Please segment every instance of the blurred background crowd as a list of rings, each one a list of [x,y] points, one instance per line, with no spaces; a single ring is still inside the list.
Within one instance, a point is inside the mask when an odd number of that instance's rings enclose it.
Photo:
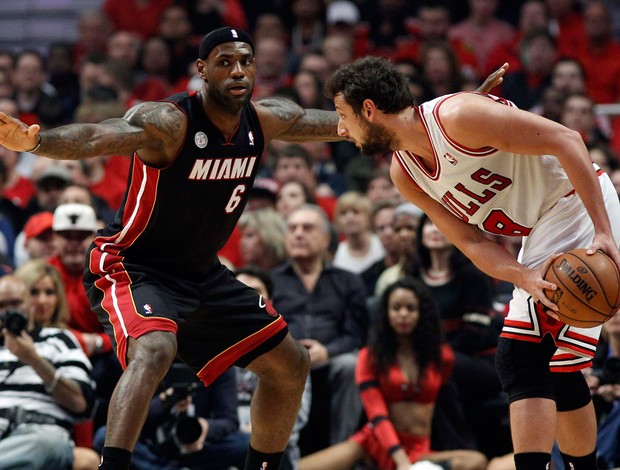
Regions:
[[[390,58],[407,78],[416,104],[444,94],[474,90],[488,74],[507,61],[510,67],[501,86],[491,92],[581,133],[594,162],[608,172],[620,193],[620,2],[616,0],[432,0],[1,0],[0,13],[0,111],[48,129],[70,122],[95,122],[121,116],[130,107],[142,101],[159,100],[177,92],[198,90],[202,83],[194,71],[200,39],[208,30],[227,25],[249,31],[255,40],[256,72],[255,100],[272,96],[286,97],[307,108],[334,109],[322,93],[323,83],[338,66],[370,54]],[[496,342],[512,287],[488,278],[463,257],[416,207],[402,201],[387,173],[391,154],[363,155],[349,142],[293,144],[274,141],[265,151],[248,205],[220,259],[269,299],[288,322],[292,333],[308,348],[314,365],[284,465],[298,469],[299,458],[347,439],[363,426],[368,408],[356,387],[357,354],[375,330],[392,283],[409,277],[419,280],[432,295],[442,328],[436,340],[454,352],[454,364],[433,404],[432,443],[433,450],[479,450],[496,470],[512,467],[495,459],[511,453],[507,406],[493,364]],[[120,372],[110,342],[89,307],[81,281],[86,252],[98,228],[111,221],[122,201],[131,159],[123,155],[106,155],[82,161],[55,161],[0,148],[0,321],[12,325],[14,311],[25,313],[34,346],[52,340],[39,329],[69,330],[68,343],[88,357],[69,365],[56,358],[59,370],[80,368],[91,378],[74,373],[88,405],[68,413],[44,412],[22,397],[27,390],[30,398],[67,410],[58,390],[47,391],[25,358],[8,352],[5,340],[0,347],[0,447],[17,425],[60,426],[76,445],[69,468],[96,468],[105,425],[106,405]],[[133,460],[136,469],[213,469],[242,468],[249,428],[247,408],[256,380],[241,371],[230,371],[206,391],[174,367],[154,402]],[[620,467],[620,318],[607,322],[593,367],[586,371],[600,422],[600,468]],[[519,240],[496,240],[517,253]],[[17,362],[32,373],[13,375]],[[32,413],[14,418],[21,407]],[[31,442],[45,440],[40,432]]]

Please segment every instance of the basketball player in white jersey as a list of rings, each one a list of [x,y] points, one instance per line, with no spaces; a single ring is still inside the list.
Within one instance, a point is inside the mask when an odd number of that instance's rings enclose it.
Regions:
[[[344,66],[334,73],[325,89],[334,99],[339,119],[338,134],[356,143],[365,155],[394,149],[391,167],[392,179],[401,193],[424,211],[441,231],[481,269],[493,277],[514,283],[515,290],[500,340],[496,361],[499,375],[510,400],[511,429],[517,470],[548,470],[554,438],[558,441],[566,467],[577,470],[596,469],[596,420],[588,388],[580,371],[589,365],[597,344],[600,328],[580,329],[561,323],[553,312],[558,307],[544,296],[544,289],[555,290],[556,286],[542,278],[557,254],[579,247],[604,251],[620,266],[620,206],[617,195],[607,175],[594,166],[579,134],[547,119],[518,109],[508,101],[489,95],[462,93],[440,97],[418,107],[412,106],[407,84],[390,63],[381,59],[369,57]],[[524,236],[524,242],[518,260],[504,248],[490,240],[483,232],[507,236]]]

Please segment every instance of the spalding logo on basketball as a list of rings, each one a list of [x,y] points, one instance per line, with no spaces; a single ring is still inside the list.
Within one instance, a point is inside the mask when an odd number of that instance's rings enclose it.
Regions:
[[[556,259],[545,275],[546,280],[553,283],[557,286],[557,291],[544,291],[548,298],[557,305],[559,309],[556,313],[562,321],[570,325],[585,328],[597,326],[604,323],[614,316],[620,307],[620,273],[612,259],[602,252],[597,252],[592,255],[586,255],[586,249],[576,249],[565,253]]]

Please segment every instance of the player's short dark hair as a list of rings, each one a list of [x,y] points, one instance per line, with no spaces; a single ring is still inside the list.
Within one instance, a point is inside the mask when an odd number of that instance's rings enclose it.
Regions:
[[[387,114],[396,114],[413,105],[413,98],[404,76],[387,60],[372,56],[359,59],[352,63],[343,66],[333,73],[325,87],[325,93],[329,98],[333,98],[338,94],[342,94],[345,100],[352,108],[356,114],[361,114],[362,104],[365,99],[370,99],[374,102],[378,109]]]

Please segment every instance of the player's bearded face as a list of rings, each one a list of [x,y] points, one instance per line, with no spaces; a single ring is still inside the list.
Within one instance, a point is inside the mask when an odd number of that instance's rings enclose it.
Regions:
[[[219,104],[222,108],[234,113],[240,111],[251,99],[253,88],[253,82],[251,87],[245,95],[238,97],[231,95],[220,87],[209,82],[208,92],[210,97]]]
[[[361,118],[362,127],[364,131],[364,135],[363,140],[359,142],[362,153],[369,156],[390,151],[393,147],[394,137],[394,133],[384,126],[370,122],[363,118]]]

